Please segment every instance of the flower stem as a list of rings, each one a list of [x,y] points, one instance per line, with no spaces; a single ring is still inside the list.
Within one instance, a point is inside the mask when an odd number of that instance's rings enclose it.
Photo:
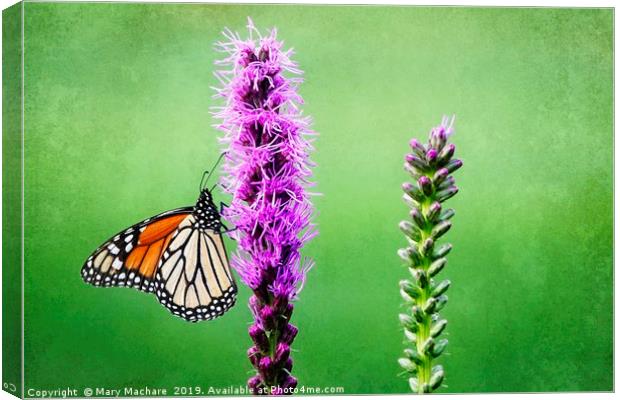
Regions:
[[[425,354],[424,347],[425,342],[429,339],[430,333],[430,320],[428,316],[424,316],[423,320],[420,324],[420,330],[416,342],[416,348],[422,359],[422,363],[417,366],[418,374],[418,393],[422,394],[430,382],[432,361],[429,355]],[[428,287],[425,287],[423,295],[416,304],[422,308],[429,297]]]

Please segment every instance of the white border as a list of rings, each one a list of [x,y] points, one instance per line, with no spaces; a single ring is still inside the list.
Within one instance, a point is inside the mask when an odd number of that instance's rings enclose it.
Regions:
[[[249,4],[329,4],[352,5],[407,5],[497,7],[583,7],[587,8],[600,7],[615,7],[615,2],[598,0],[584,1],[561,1],[557,0],[523,1],[506,0],[502,1],[465,1],[461,0],[441,1],[428,1],[394,0],[385,1],[345,0],[334,1],[318,0],[298,0],[294,1],[278,0],[265,1],[255,0],[217,0],[207,1],[167,0],[162,3],[226,3]],[[452,399],[468,399],[477,398],[493,400],[498,399],[514,399],[526,396],[544,400],[605,399],[611,399],[617,397],[612,393],[578,393],[526,394],[519,393],[515,394],[445,394]],[[24,83],[24,8],[22,3],[22,94],[21,105],[22,109],[21,126],[22,158],[21,162],[22,184],[21,192],[22,196],[22,235],[21,239],[22,279],[22,394],[24,387],[24,370],[23,366],[24,348],[23,334],[24,314],[24,270],[23,266],[24,254],[24,238],[23,234],[24,214],[23,200],[24,196],[24,174],[25,170],[24,157]],[[615,139],[616,123],[615,114],[617,110],[615,99],[618,95],[618,90],[615,86],[616,60],[618,53],[618,47],[614,32],[614,184],[616,189],[620,183],[615,156],[618,152],[618,144]],[[620,241],[616,235],[616,217],[615,212],[620,202],[614,191],[614,266],[617,260],[615,249]],[[411,400],[411,395],[375,395],[364,397],[387,398],[397,400]],[[615,333],[618,327],[618,322],[614,317],[614,368],[615,366],[615,356],[618,351],[618,344],[615,340]],[[16,0],[0,0],[0,7],[4,9],[16,3]],[[614,312],[618,301],[615,295],[615,289],[618,279],[614,269]],[[0,400],[7,400],[16,398],[0,390]],[[146,2],[137,0],[109,0],[101,2]],[[360,396],[345,395],[338,398],[351,400]],[[326,396],[303,396],[308,399],[323,398]],[[618,383],[618,375],[614,373],[614,388]],[[615,8],[614,10],[614,30],[615,28]],[[71,3],[76,0],[63,0]],[[153,4],[157,1],[145,1]],[[0,49],[1,47],[1,29],[0,31]],[[0,208],[3,201],[0,196]],[[2,145],[0,140],[0,155]],[[157,398],[145,398],[154,400]],[[2,235],[0,230],[0,241]]]

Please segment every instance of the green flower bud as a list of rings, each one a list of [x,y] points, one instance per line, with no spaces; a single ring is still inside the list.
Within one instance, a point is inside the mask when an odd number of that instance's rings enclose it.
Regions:
[[[413,377],[409,379],[409,383],[411,390],[415,393],[419,392],[418,391],[418,379],[414,377]]]
[[[432,130],[429,137],[429,142],[430,146],[440,151],[447,142],[447,134],[444,127],[439,127]]]
[[[417,350],[411,349],[405,349],[404,352],[409,359],[413,361],[416,365],[422,365],[424,361],[422,357],[418,354]]]
[[[402,248],[397,251],[397,253],[401,259],[407,263],[410,267],[412,267],[420,263],[421,260],[419,255],[416,250],[412,247],[408,247],[406,248]]]
[[[444,280],[432,288],[432,290],[431,294],[433,297],[437,297],[441,295],[447,291],[451,284],[451,280]]]
[[[435,344],[434,340],[432,338],[428,338],[423,344],[421,350],[422,353],[427,355],[431,355],[434,348]]]
[[[402,184],[402,190],[414,200],[418,202],[424,201],[425,197],[423,193],[418,186],[415,185],[409,182],[406,182]]]
[[[452,176],[448,176],[442,183],[436,186],[436,189],[438,192],[446,189],[454,185],[455,183],[455,178]]]
[[[451,186],[449,187],[438,192],[437,192],[436,196],[435,196],[438,201],[443,202],[454,196],[458,192],[458,188],[455,186]]]
[[[421,175],[422,177],[421,173],[411,166],[409,163],[405,162],[404,164],[404,168],[407,173],[413,178],[417,180]]]
[[[418,247],[416,242],[414,242],[407,248],[408,250],[409,255],[413,263],[417,265],[418,264],[422,261],[422,256],[418,253],[417,248]]]
[[[400,315],[399,313],[399,318],[401,325],[405,328],[409,330],[412,330],[412,328],[416,328],[417,330],[416,320],[415,322],[414,318],[409,315],[402,313]]]
[[[432,194],[433,190],[433,186],[431,180],[426,176],[421,176],[417,181],[418,187],[422,193],[426,196],[430,196]]]
[[[416,323],[404,328],[404,331],[408,332],[412,334],[417,334],[419,330],[419,325]]]
[[[448,169],[444,168],[442,168],[435,172],[435,173],[432,180],[433,180],[433,184],[436,185],[436,186],[440,184],[448,177],[449,173]]]
[[[409,253],[406,248],[402,248],[397,251],[398,256],[404,261],[409,264],[410,262],[411,264],[411,259],[409,255]]]
[[[403,194],[402,198],[405,203],[409,208],[413,208],[418,207],[419,203],[418,203],[408,195],[407,194]]]
[[[443,148],[439,153],[437,157],[437,162],[440,166],[441,165],[448,163],[452,157],[454,153],[455,149],[455,145],[451,143]]]
[[[429,284],[429,279],[427,275],[423,270],[417,269],[410,269],[411,274],[412,276],[415,280],[419,287],[425,287]]]
[[[454,209],[447,209],[440,213],[439,219],[443,221],[445,221],[451,219],[455,214],[455,213]]]
[[[438,259],[442,257],[445,257],[452,249],[452,245],[448,243],[446,243],[441,246],[433,252],[432,257],[434,259]]]
[[[414,208],[410,210],[410,215],[412,219],[419,229],[424,229],[426,225],[426,222],[420,211],[416,208]]]
[[[415,299],[411,297],[408,293],[401,289],[400,292],[400,294],[403,299],[406,303],[414,303],[415,301]]]
[[[414,362],[407,358],[400,358],[399,357],[398,362],[402,368],[406,370],[408,372],[413,372],[416,370],[416,366]]]
[[[451,173],[462,167],[463,164],[461,160],[455,159],[453,159],[448,162],[448,164],[444,167]]]
[[[452,225],[450,221],[441,221],[440,223],[435,226],[432,230],[431,234],[434,239],[436,240],[442,236],[447,232],[448,232]]]
[[[439,312],[446,304],[448,300],[448,296],[446,296],[445,294],[440,296],[437,299],[437,303],[435,308],[435,312]]]
[[[428,271],[427,270],[429,276],[432,277],[436,276],[445,266],[447,262],[447,258],[440,258],[436,260],[429,266]]]
[[[412,154],[407,154],[405,157],[406,162],[410,164],[411,166],[420,171],[423,172],[427,171],[429,167],[425,160]]]
[[[432,252],[434,244],[434,240],[431,238],[427,238],[422,244],[420,247],[419,251],[422,256],[425,257],[429,256]],[[434,228],[433,231],[435,230]]]
[[[412,139],[409,143],[412,149],[416,155],[420,157],[424,157],[426,152],[426,150],[423,144],[421,143],[416,139]]]
[[[441,339],[434,345],[432,350],[431,351],[431,355],[435,358],[439,357],[443,352],[444,351],[448,344],[448,340],[446,339]]]
[[[435,308],[437,303],[437,299],[433,297],[432,297],[428,299],[424,305],[423,309],[424,313],[428,315],[432,314],[435,310]]]
[[[426,219],[431,222],[434,222],[435,220],[439,215],[441,211],[441,205],[439,202],[435,201],[430,206],[426,215]]]
[[[411,282],[407,280],[400,280],[399,285],[402,291],[403,291],[409,296],[413,299],[417,299],[421,294],[420,288]]]
[[[423,322],[425,318],[425,314],[421,307],[416,305],[415,304],[412,308],[412,313],[417,322],[421,323],[422,322]]]
[[[412,343],[416,343],[417,339],[416,333],[409,330],[405,329],[404,332],[405,337],[408,341]]]
[[[438,389],[441,385],[444,379],[444,373],[443,368],[438,370],[433,373],[429,382],[430,387],[431,386],[432,390],[434,390]]]
[[[399,227],[404,234],[413,240],[417,241],[421,239],[421,236],[419,231],[411,222],[407,221],[401,221],[399,225]]]
[[[434,338],[440,335],[446,327],[447,325],[447,320],[443,319],[437,321],[432,325],[430,333],[433,338]]]

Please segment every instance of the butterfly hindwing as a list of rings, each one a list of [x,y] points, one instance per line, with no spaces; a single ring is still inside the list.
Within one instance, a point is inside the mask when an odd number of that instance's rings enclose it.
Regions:
[[[119,233],[99,247],[86,261],[82,269],[82,276],[84,281],[95,286],[122,286],[133,287],[143,291],[153,292],[153,279],[162,255],[178,226],[191,215],[193,207],[185,207],[163,213],[134,225]]]
[[[197,222],[194,216],[190,216],[180,224],[170,240],[168,247],[164,252],[155,279],[155,291],[160,302],[174,314],[192,322],[212,319],[221,315],[235,304],[237,290],[230,269],[221,234],[215,230],[202,227]]]

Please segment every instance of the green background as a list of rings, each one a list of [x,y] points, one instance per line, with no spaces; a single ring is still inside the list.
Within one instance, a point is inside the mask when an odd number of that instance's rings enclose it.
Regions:
[[[445,113],[457,115],[454,143],[466,166],[456,174],[461,193],[449,202],[458,212],[448,237],[455,247],[443,276],[453,280],[444,314],[449,321],[449,354],[441,359],[447,372],[445,392],[612,390],[612,11],[608,9],[548,9],[112,4],[25,4],[25,192],[26,388],[94,387],[210,385],[224,387],[244,384],[252,369],[247,361],[248,289],[241,288],[239,306],[217,321],[191,325],[171,316],[152,296],[125,289],[96,289],[83,283],[79,272],[84,260],[103,240],[136,221],[164,210],[195,203],[201,172],[211,166],[219,151],[210,113],[215,53],[212,46],[225,26],[243,33],[247,15],[261,28],[276,26],[287,45],[294,46],[307,82],[300,88],[319,135],[314,155],[319,236],[304,249],[316,261],[293,317],[300,328],[294,370],[302,385],[344,387],[346,393],[404,393],[409,389],[396,361],[404,345],[396,314],[402,309],[397,282],[407,275],[395,252],[406,243],[396,224],[408,215],[399,186],[407,177],[401,167],[410,137],[423,138]]]

